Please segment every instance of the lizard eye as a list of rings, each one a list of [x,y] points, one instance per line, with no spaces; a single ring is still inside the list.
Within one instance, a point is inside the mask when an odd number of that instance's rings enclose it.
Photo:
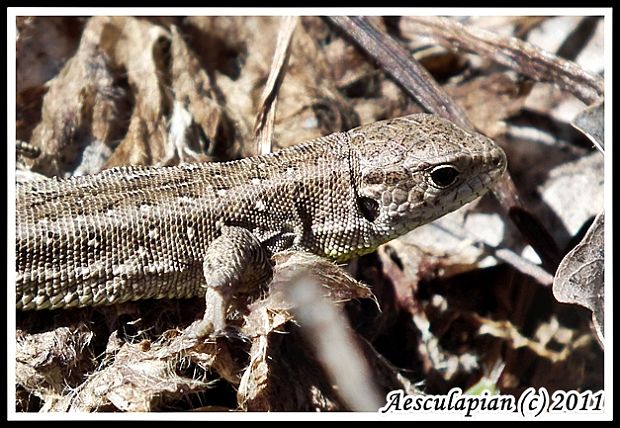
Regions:
[[[444,188],[448,187],[454,183],[458,177],[460,173],[454,166],[448,165],[440,165],[433,168],[430,173],[430,177],[433,185],[439,188]]]

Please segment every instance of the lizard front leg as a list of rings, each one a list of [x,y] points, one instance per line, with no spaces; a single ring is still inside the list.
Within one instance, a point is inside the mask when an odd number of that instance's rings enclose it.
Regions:
[[[260,293],[260,288],[272,277],[272,268],[267,254],[256,237],[247,229],[234,226],[222,226],[221,235],[211,243],[207,249],[203,263],[203,270],[206,282],[206,307],[203,319],[198,325],[192,328],[192,334],[197,337],[204,337],[212,333],[223,330],[226,325],[227,314],[232,302],[237,301],[236,305],[245,305],[249,298],[256,296]]]

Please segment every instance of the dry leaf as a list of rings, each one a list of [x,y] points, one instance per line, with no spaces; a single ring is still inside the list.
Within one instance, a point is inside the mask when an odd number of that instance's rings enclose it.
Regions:
[[[600,213],[596,218],[581,242],[565,256],[557,270],[553,286],[553,294],[559,302],[579,304],[591,310],[594,329],[601,344],[604,344],[604,213]]]
[[[601,101],[590,106],[577,115],[572,122],[573,126],[585,134],[600,151],[604,153],[604,101]]]

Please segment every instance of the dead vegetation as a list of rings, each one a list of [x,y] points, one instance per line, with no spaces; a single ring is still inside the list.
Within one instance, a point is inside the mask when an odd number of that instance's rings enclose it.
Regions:
[[[343,269],[310,255],[287,253],[275,256],[276,275],[265,298],[253,302],[247,316],[226,335],[205,342],[188,339],[182,332],[205,312],[203,300],[134,302],[111,307],[17,313],[16,411],[258,411],[373,410],[389,390],[403,389],[408,393],[442,394],[456,385],[464,390],[484,384],[501,393],[518,395],[528,386],[596,391],[603,388],[603,261],[602,218],[603,203],[602,78],[602,17],[375,18],[185,17],[158,18],[112,17],[18,17],[16,135],[39,150],[38,157],[19,159],[27,169],[49,176],[87,174],[123,164],[169,165],[181,162],[226,161],[280,148],[368,122],[428,110],[494,138],[507,152],[510,173],[493,194],[356,260]]]

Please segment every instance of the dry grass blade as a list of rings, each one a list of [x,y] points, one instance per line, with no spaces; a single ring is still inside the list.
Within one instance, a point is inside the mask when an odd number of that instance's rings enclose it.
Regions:
[[[548,231],[546,227],[532,213],[522,206],[511,206],[508,212],[508,216],[517,227],[522,235],[533,248],[540,257],[546,269],[552,272],[556,269],[561,259],[559,248],[553,237]]]
[[[501,248],[493,251],[494,256],[503,261],[509,264],[516,269],[521,272],[536,279],[541,285],[550,286],[553,281],[553,276],[539,266],[520,256],[512,250],[505,248]]]
[[[382,399],[370,375],[371,371],[356,341],[348,322],[341,312],[323,296],[323,290],[311,277],[302,276],[293,281],[286,290],[288,297],[295,306],[293,311],[302,328],[308,341],[335,385],[341,398],[354,411],[375,411],[382,405]]]
[[[553,272],[559,263],[561,258],[559,248],[553,237],[539,219],[526,208],[521,199],[510,174],[506,173],[492,191],[507,215],[525,239],[533,248],[542,260],[543,264],[547,270]],[[544,280],[543,284],[548,284]]]
[[[438,224],[433,226],[441,229],[462,240],[472,239],[484,247],[485,251],[491,254],[498,259],[507,263],[522,273],[536,279],[541,285],[550,286],[553,282],[553,276],[542,268],[522,257],[513,251],[507,248],[501,248],[491,245],[483,240],[476,237],[464,235],[461,231],[455,228],[450,228],[448,223],[440,225]]]
[[[262,95],[261,107],[256,119],[255,128],[255,135],[257,146],[257,154],[264,154],[272,152],[271,146],[277,99],[277,94],[284,77],[290,53],[292,37],[298,22],[299,18],[290,16],[282,18],[282,26],[278,34],[276,47],[269,76]]]
[[[397,42],[386,34],[380,32],[369,22],[363,17],[329,17],[328,19],[336,25],[349,36],[364,50],[412,96],[428,111],[446,118],[466,129],[474,129],[464,112],[437,83],[431,75]]]
[[[509,174],[505,174],[500,181],[492,191],[507,215],[525,239],[532,247],[540,257],[546,269],[553,272],[557,266],[560,260],[559,249],[556,242],[540,220],[536,218],[523,204],[513,181]],[[550,285],[546,274],[542,276],[536,275],[534,276],[543,280],[540,284]],[[514,258],[510,257],[505,260],[510,263]],[[519,270],[523,270],[517,265],[513,266]]]
[[[440,17],[404,17],[400,28],[406,37],[423,36],[443,46],[459,48],[485,57],[539,81],[554,83],[563,89],[568,91],[587,104],[595,103],[603,96],[604,90],[603,79],[585,70],[574,62],[565,60],[517,38],[500,36],[491,32],[470,26],[465,26],[452,19]]]
[[[526,210],[515,186],[514,182],[509,174],[505,174],[501,181],[492,191],[509,217],[517,227],[522,234],[539,254],[543,260],[548,260],[548,265],[557,266],[554,262],[557,258],[557,246],[551,237],[546,242],[530,231],[540,229],[545,235],[545,237],[549,236],[542,225]],[[544,256],[550,254],[547,258]]]

